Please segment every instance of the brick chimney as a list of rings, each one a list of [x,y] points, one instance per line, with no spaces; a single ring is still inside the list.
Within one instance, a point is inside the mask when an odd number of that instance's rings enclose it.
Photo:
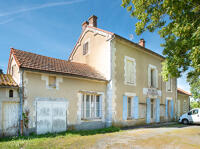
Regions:
[[[82,31],[84,31],[85,30],[89,23],[90,22],[86,21],[82,23]]]
[[[139,44],[140,46],[145,47],[145,40],[144,39],[140,39]]]
[[[88,19],[89,23],[89,26],[97,27],[97,16],[93,15]]]

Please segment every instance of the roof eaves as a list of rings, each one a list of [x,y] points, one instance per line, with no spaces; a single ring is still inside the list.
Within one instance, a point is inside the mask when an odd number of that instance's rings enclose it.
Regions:
[[[44,73],[59,74],[65,76],[70,76],[78,78],[83,78],[87,79],[100,81],[107,82],[107,80],[102,78],[98,78],[86,76],[76,74],[68,73],[59,72],[53,71],[43,70],[30,68],[22,67],[20,67],[21,69],[31,71]]]

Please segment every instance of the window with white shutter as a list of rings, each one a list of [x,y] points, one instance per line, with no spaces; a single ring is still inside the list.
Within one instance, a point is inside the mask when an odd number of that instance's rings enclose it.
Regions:
[[[134,85],[136,85],[136,66],[135,59],[125,56],[125,84]]]
[[[171,77],[168,77],[168,81],[166,83],[166,88],[168,92],[172,91],[172,81]]]
[[[86,55],[88,52],[88,42],[87,42],[83,44],[83,55]]]

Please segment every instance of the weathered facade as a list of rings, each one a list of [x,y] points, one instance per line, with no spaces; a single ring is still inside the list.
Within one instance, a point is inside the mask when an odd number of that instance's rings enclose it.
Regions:
[[[190,98],[191,94],[179,88],[177,90],[177,115],[179,118],[182,114],[187,113],[190,109]]]
[[[56,132],[65,131],[68,129],[92,129],[101,128],[113,125],[119,127],[162,122],[175,120],[177,111],[177,85],[176,78],[169,78],[168,82],[163,81],[161,75],[161,63],[165,58],[145,47],[145,41],[141,40],[139,44],[134,43],[113,33],[97,28],[97,17],[93,16],[87,21],[82,24],[82,32],[70,56],[68,61],[47,57],[11,48],[11,50],[7,73],[11,75],[19,87],[18,92],[19,94],[16,99],[22,106],[18,106],[21,111],[16,119],[22,124],[23,119],[23,128],[18,124],[20,131],[26,133],[35,132],[38,134],[50,132]]]
[[[18,91],[18,87],[14,80],[13,80],[11,75],[0,74],[0,136],[5,135],[17,135],[18,133],[19,125],[19,100]]]

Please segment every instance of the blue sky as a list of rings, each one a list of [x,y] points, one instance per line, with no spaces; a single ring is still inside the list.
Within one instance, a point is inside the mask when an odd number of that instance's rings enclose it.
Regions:
[[[122,0],[42,0],[38,1],[32,0],[0,0],[0,52],[1,50],[0,59],[0,67],[6,72],[10,49],[11,47],[48,56],[67,60],[81,32],[81,24],[93,14],[98,17],[98,27],[115,33],[129,39],[130,35],[134,35],[132,41],[137,43],[140,38],[144,38],[146,42],[146,47],[162,55],[163,48],[159,46],[163,41],[157,33],[152,33],[146,32],[139,36],[135,35],[135,23],[138,21],[134,18],[131,18],[127,11],[120,6]],[[182,88],[187,91],[189,91],[189,86],[186,82],[186,78],[184,74],[183,77],[178,80],[178,87]]]

